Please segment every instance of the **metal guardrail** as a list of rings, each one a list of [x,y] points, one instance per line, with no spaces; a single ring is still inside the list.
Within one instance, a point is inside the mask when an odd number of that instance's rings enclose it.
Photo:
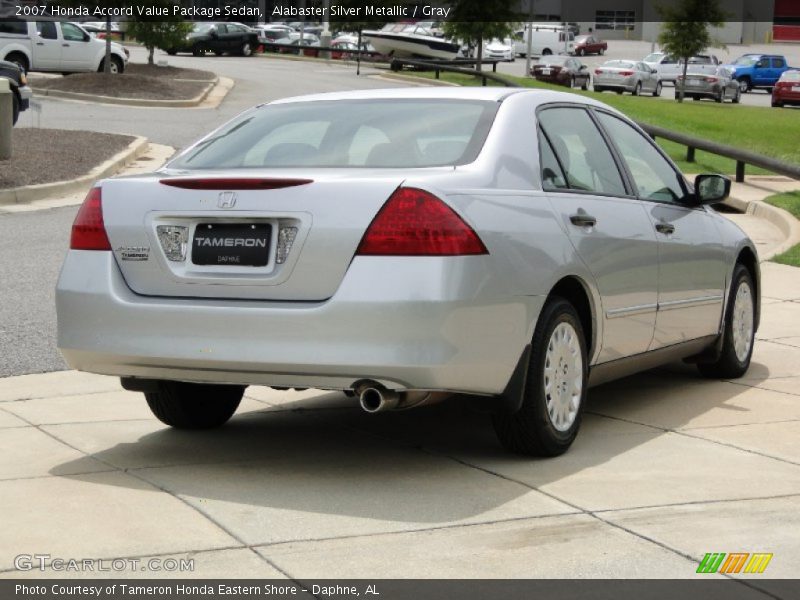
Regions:
[[[695,162],[695,151],[699,150],[728,158],[736,161],[736,182],[744,182],[745,168],[747,164],[795,179],[800,180],[800,165],[794,164],[757,154],[753,152],[695,137],[656,126],[640,123],[639,125],[654,139],[660,137],[687,147],[687,153],[686,158],[687,162]]]
[[[464,61],[436,61],[401,59],[393,59],[390,64],[392,71],[399,71],[405,66],[409,66],[425,70],[430,70],[435,72],[435,78],[439,80],[441,71],[465,74],[481,78],[483,87],[487,85],[488,80],[495,81],[506,87],[521,87],[519,84],[496,74],[496,67],[497,61],[488,61],[483,64],[494,63],[494,70],[492,73],[454,66],[453,65]],[[477,65],[477,60],[472,63]],[[472,62],[471,59],[465,62]]]
[[[699,150],[734,160],[736,164],[735,178],[736,182],[743,182],[745,177],[745,168],[747,164],[781,175],[800,180],[800,165],[790,163],[731,146],[695,137],[661,127],[639,122],[640,127],[654,139],[660,137],[687,147],[686,162],[695,162],[695,151]],[[461,73],[482,78],[482,85],[486,87],[488,78],[508,87],[523,87],[494,73],[485,73],[474,70],[439,64],[434,61],[419,61],[399,59],[394,59],[391,64],[393,70],[399,70],[404,65],[419,67],[427,67],[431,70],[435,70],[437,80],[441,71]]]

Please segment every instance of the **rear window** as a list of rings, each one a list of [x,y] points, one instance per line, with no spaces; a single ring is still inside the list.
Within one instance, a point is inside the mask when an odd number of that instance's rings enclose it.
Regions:
[[[783,73],[780,79],[782,81],[800,82],[800,70],[794,70],[792,71],[787,71]]]
[[[190,169],[298,167],[408,168],[459,165],[473,162],[482,148],[498,108],[498,102],[459,100],[391,100],[326,101],[268,105],[246,112],[212,136],[192,147],[170,164],[171,168]]]

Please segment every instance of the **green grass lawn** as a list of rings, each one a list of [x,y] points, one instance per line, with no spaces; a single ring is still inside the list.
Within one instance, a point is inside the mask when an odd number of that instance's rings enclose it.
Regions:
[[[783,209],[800,219],[800,191],[795,191],[791,192],[778,194],[768,197],[764,201],[770,204]],[[787,251],[779,255],[775,256],[772,260],[779,263],[794,266],[800,266],[800,244],[794,246]]]
[[[744,149],[792,163],[800,163],[800,115],[795,111],[698,101],[670,102],[650,97],[634,97],[629,94],[621,95],[614,93],[573,90],[574,93],[590,96],[616,108],[634,120]],[[658,140],[682,170],[689,173],[708,172],[735,173],[735,161],[697,151],[695,163],[686,163],[685,158],[685,147],[663,140]],[[469,75],[457,73],[441,73],[441,80],[463,85],[480,85],[480,80]],[[525,87],[565,91],[566,88],[538,82],[534,79],[502,75]],[[416,77],[434,78],[433,72],[413,72]],[[748,166],[747,174],[765,174],[763,170]],[[490,81],[489,85],[501,85]]]

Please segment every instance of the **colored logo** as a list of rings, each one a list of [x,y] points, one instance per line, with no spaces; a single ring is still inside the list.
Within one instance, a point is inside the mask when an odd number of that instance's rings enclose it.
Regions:
[[[742,573],[751,574],[764,573],[773,556],[773,553],[706,553],[699,565],[696,572],[706,574],[716,573],[725,574],[735,574]]]

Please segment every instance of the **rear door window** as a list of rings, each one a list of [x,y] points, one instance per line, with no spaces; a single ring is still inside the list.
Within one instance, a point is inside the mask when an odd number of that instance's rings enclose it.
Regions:
[[[540,126],[550,144],[562,168],[568,189],[608,195],[622,196],[626,195],[625,185],[609,148],[591,117],[585,109],[577,107],[553,107],[539,111],[538,117]]]
[[[55,22],[49,21],[44,22],[36,22],[37,31],[40,37],[44,39],[57,39],[57,31],[56,27]]]

